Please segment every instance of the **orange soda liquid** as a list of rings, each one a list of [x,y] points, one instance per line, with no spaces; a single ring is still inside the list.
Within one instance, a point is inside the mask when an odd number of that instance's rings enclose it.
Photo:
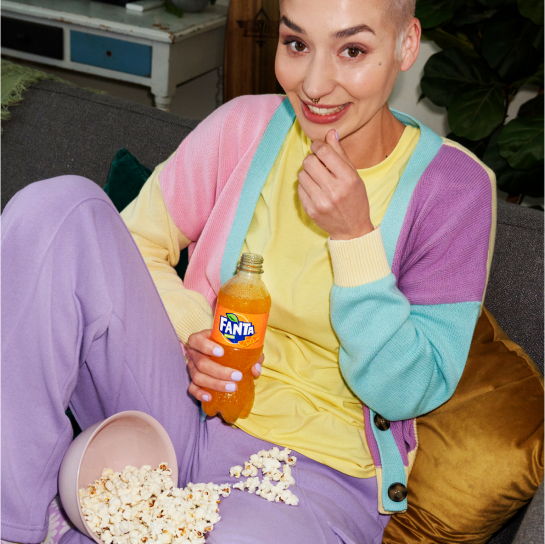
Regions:
[[[210,356],[213,361],[241,372],[243,376],[241,381],[237,382],[237,390],[233,392],[221,392],[207,390],[212,400],[201,403],[206,415],[213,416],[219,413],[227,423],[233,423],[239,418],[248,418],[253,404],[255,394],[254,379],[251,369],[261,356],[266,325],[271,305],[271,298],[258,273],[246,271],[241,268],[237,274],[222,286],[218,294],[216,312],[211,339],[223,347],[225,354],[221,357]]]

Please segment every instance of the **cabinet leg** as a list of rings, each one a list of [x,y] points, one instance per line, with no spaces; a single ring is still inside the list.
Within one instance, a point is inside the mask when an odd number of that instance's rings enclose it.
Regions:
[[[162,96],[154,95],[155,99],[155,103],[157,108],[164,111],[170,111],[170,107],[172,100],[172,96]]]

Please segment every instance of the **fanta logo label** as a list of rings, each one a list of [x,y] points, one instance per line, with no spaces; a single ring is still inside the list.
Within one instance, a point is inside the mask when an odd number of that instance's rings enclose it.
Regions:
[[[253,323],[248,321],[244,316],[239,316],[233,313],[227,313],[224,315],[220,315],[219,322],[219,331],[227,341],[233,344],[237,344],[242,341],[244,341],[255,334],[255,331]],[[245,321],[240,321],[239,317],[243,319]]]

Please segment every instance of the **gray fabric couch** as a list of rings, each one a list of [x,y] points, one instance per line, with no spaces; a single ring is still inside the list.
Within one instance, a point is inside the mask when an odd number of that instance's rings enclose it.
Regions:
[[[96,94],[55,82],[44,81],[27,90],[21,105],[11,108],[12,118],[3,125],[2,146],[2,209],[11,197],[24,186],[34,181],[64,174],[76,174],[88,177],[103,187],[107,180],[110,164],[117,149],[124,147],[131,151],[142,163],[151,168],[168,157],[197,123],[154,109],[133,104],[126,101]],[[496,246],[485,304],[502,327],[514,341],[521,345],[543,371],[543,213],[499,201]],[[543,483],[532,502],[515,516],[490,542],[494,544],[543,544]]]

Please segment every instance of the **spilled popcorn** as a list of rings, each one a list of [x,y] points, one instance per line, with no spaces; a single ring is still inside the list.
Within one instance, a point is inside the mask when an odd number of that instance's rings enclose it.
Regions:
[[[299,500],[288,488],[296,483],[291,473],[291,467],[296,464],[296,456],[290,456],[291,450],[286,448],[281,451],[276,446],[269,450],[263,450],[251,456],[249,461],[244,463],[244,467],[238,465],[230,468],[230,477],[240,478],[241,475],[247,478],[246,482],[241,481],[233,485],[233,489],[243,490],[247,489],[249,493],[256,495],[271,502],[283,502],[288,505],[298,506]],[[259,481],[258,472],[260,468],[263,475],[263,480]],[[280,470],[282,461],[284,464],[283,470]]]
[[[229,484],[219,486],[212,483],[204,484],[188,484],[185,489],[176,488],[170,476],[172,472],[165,462],[155,469],[148,465],[138,468],[128,465],[121,473],[108,469],[104,469],[100,478],[85,489],[79,489],[79,495],[83,514],[89,528],[106,544],[152,544],[205,544],[205,536],[220,519],[218,506],[221,497],[228,497],[231,491]]]
[[[165,462],[154,469],[147,464],[139,468],[129,465],[120,473],[107,468],[103,470],[100,479],[78,491],[84,518],[89,528],[106,544],[206,544],[205,536],[220,519],[218,506],[221,497],[228,497],[231,492],[231,485],[201,484],[189,484],[183,489],[175,487],[171,477],[172,471]],[[296,462],[296,456],[290,456],[291,450],[274,447],[267,451],[263,450],[251,456],[244,466],[231,466],[230,475],[235,478],[246,477],[246,482],[241,481],[233,485],[233,489],[245,490],[271,502],[283,502],[288,505],[298,506],[299,500],[288,488],[296,483],[291,473],[291,468]],[[262,471],[263,479],[258,478],[259,469]]]

